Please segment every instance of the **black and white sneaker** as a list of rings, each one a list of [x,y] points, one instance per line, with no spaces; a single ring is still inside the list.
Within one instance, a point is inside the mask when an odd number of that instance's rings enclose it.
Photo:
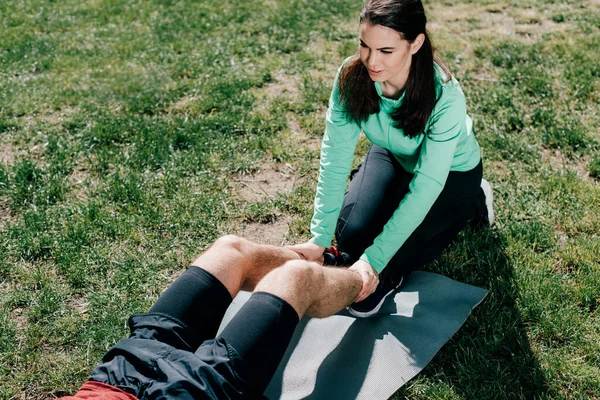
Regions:
[[[377,314],[387,297],[398,289],[401,285],[403,281],[403,277],[401,277],[399,284],[393,284],[390,279],[384,280],[380,280],[377,289],[363,301],[357,303],[353,303],[347,308],[350,314],[359,318],[366,318]]]
[[[491,186],[489,182],[482,178],[481,187],[485,195],[486,208],[488,213],[487,218],[488,216],[488,222],[490,226],[493,224],[495,218],[493,206],[493,191]]]

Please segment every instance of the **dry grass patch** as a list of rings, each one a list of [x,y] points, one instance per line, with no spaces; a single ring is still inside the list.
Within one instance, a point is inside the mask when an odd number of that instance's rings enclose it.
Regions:
[[[290,145],[295,146],[300,145],[312,151],[320,151],[322,138],[321,136],[314,136],[307,133],[307,123],[311,125],[325,120],[325,110],[323,112],[306,116],[302,118],[302,122],[300,122],[296,116],[290,113],[287,117],[287,123],[290,130]],[[324,127],[321,133],[324,132]]]
[[[489,177],[490,175],[495,177],[499,180],[502,180],[509,176],[510,176],[510,169],[507,165],[506,161],[484,161],[484,179],[490,179]],[[482,158],[485,160],[485,154]]]
[[[28,126],[41,124],[51,126],[57,126],[69,120],[80,111],[77,107],[66,106],[65,107],[57,109],[49,107],[45,107],[39,110],[34,114],[30,115],[25,118]]]
[[[541,153],[542,159],[545,164],[549,164],[555,170],[562,172],[571,172],[576,174],[585,180],[591,180],[589,172],[587,169],[591,158],[588,154],[578,155],[574,155],[573,158],[566,158],[559,149],[553,150],[547,149],[543,149]]]
[[[300,77],[296,75],[289,75],[280,70],[279,70],[272,73],[273,82],[265,85],[260,88],[254,89],[253,93],[258,99],[256,106],[255,112],[259,114],[265,115],[270,113],[271,105],[274,100],[278,98],[293,100],[299,98],[300,94],[299,88],[300,82]]]
[[[68,302],[68,306],[79,314],[85,319],[87,319],[87,311],[88,305],[87,298],[83,296],[79,295],[74,295]]]
[[[297,171],[288,164],[265,164],[255,173],[243,176],[238,181],[240,194],[245,202],[254,204],[274,200],[280,195],[289,195],[301,181],[298,177]],[[234,230],[236,234],[250,240],[260,243],[280,246],[285,244],[288,239],[290,229],[289,227],[293,220],[292,216],[276,211],[267,221],[244,221]]]
[[[87,166],[78,163],[76,167],[67,179],[71,189],[66,196],[67,199],[74,198],[81,201],[85,201],[89,199],[89,194],[97,188],[99,181],[90,171]]]
[[[356,36],[356,47],[348,54],[339,54],[340,42],[326,40],[323,38],[314,39],[310,40],[306,47],[304,48],[304,52],[315,58],[315,62],[307,73],[314,77],[333,81],[336,71],[340,66],[342,60],[358,51],[358,33],[359,27],[358,23],[350,25],[345,25],[341,27],[336,27],[341,31],[352,36]]]
[[[0,143],[0,163],[8,164],[12,164],[14,161],[16,157],[17,151],[11,144],[7,143]]]
[[[166,109],[167,113],[172,114],[184,114],[189,113],[193,111],[193,105],[198,101],[199,97],[195,95],[190,96],[185,96],[181,98],[175,102],[170,104]]]
[[[250,223],[244,224],[235,232],[240,236],[252,241],[265,244],[280,246],[285,245],[288,240],[289,230],[289,226],[292,221],[291,217],[287,215],[280,215],[273,222],[264,224],[262,223]]]
[[[261,167],[259,171],[243,177],[237,181],[240,185],[240,194],[245,201],[252,203],[262,201],[268,198],[274,199],[277,195],[281,194],[285,195],[291,193],[296,184],[297,179],[294,168],[287,164],[283,165],[272,165],[266,164]]]
[[[2,202],[0,202],[0,229],[4,228],[8,222],[10,222],[12,217],[12,213],[8,206]]]
[[[439,3],[430,5],[430,15],[432,16],[429,28],[439,40],[444,40],[450,37],[457,37],[465,44],[472,42],[471,38],[497,38],[501,36],[509,38],[520,36],[524,43],[538,41],[544,33],[555,33],[559,31],[564,32],[571,26],[567,23],[558,24],[549,19],[539,10],[533,8],[527,9],[514,9],[505,5],[485,5],[477,7],[470,4],[463,4],[447,5]]]
[[[265,99],[266,101],[270,101],[279,96],[286,95],[284,96],[297,97],[299,94],[298,86],[299,82],[299,77],[295,75],[286,75],[282,70],[274,72],[274,78],[275,82],[264,86],[263,90],[266,96]]]
[[[451,65],[456,67],[455,73],[459,80],[469,70],[475,79],[494,82],[498,79],[488,71],[482,71],[480,62],[475,54],[475,48],[482,43],[494,42],[500,40],[513,40],[517,37],[523,44],[530,44],[541,41],[544,34],[563,32],[573,29],[572,23],[556,23],[550,19],[539,10],[533,8],[524,10],[514,9],[505,4],[497,4],[476,6],[472,4],[458,4],[448,5],[441,3],[435,3],[428,6],[430,19],[427,29],[431,32],[436,47],[443,51],[454,55],[455,59],[445,60]]]

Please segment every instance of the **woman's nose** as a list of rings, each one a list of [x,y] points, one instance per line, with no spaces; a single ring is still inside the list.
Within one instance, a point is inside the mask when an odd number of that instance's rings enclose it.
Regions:
[[[370,52],[370,53],[367,60],[367,64],[369,68],[373,70],[377,70],[376,68],[378,60],[377,55],[376,57],[376,52]]]

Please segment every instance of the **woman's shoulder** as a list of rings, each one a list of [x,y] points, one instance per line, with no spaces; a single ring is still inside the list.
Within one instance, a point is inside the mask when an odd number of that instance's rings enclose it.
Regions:
[[[438,101],[443,100],[449,101],[454,100],[458,100],[465,101],[465,97],[459,82],[451,73],[445,65],[441,65],[436,62],[434,65],[435,79],[438,92]]]
[[[438,94],[438,99],[432,111],[431,122],[438,121],[442,116],[453,115],[459,117],[466,113],[466,98],[459,83],[453,75],[449,73],[448,68],[443,68],[436,63],[435,66],[436,79]]]
[[[445,88],[449,89],[460,85],[456,79],[447,66],[442,62],[438,60],[434,60],[434,69],[435,79],[437,86],[441,88]]]

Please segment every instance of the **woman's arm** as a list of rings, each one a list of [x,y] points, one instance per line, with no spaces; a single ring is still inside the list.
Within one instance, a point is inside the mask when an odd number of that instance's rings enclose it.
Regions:
[[[360,126],[348,119],[346,113],[341,105],[339,100],[338,81],[342,66],[338,71],[331,94],[326,119],[326,126],[321,149],[320,169],[314,205],[314,212],[311,223],[312,238],[310,242],[326,248],[330,246],[347,185],[347,181],[351,168],[360,131]]]
[[[453,85],[448,92],[444,94],[434,109],[429,125],[429,130],[423,142],[417,164],[414,171],[415,174],[409,186],[409,191],[372,245],[366,249],[361,259],[369,263],[379,274],[413,232],[422,222],[438,197],[444,186],[450,170],[460,135],[466,132],[466,106],[464,96],[459,87]]]

